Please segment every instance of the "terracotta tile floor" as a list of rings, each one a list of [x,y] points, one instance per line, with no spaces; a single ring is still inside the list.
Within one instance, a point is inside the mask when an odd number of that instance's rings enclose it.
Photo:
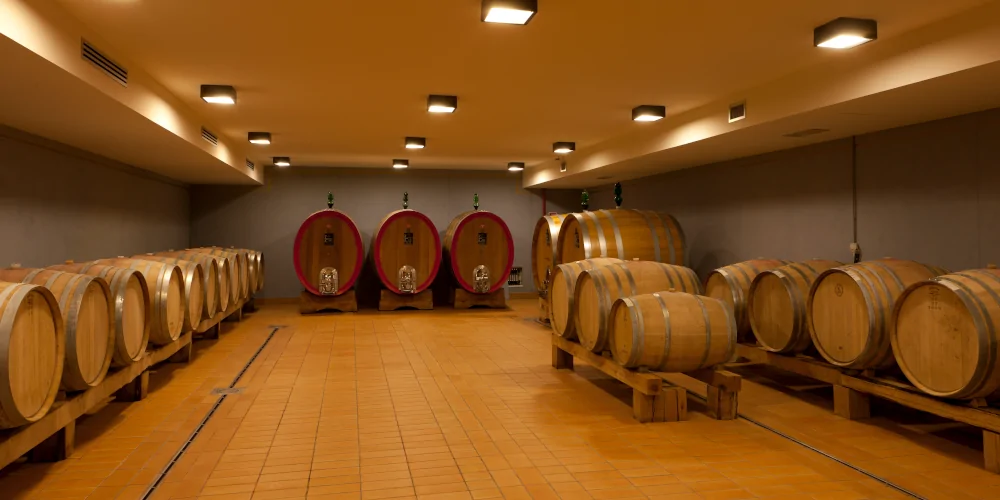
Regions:
[[[237,385],[244,392],[226,397],[212,418],[151,496],[156,499],[457,499],[523,498],[580,499],[658,498],[669,499],[911,499],[854,470],[744,420],[721,422],[708,419],[693,399],[688,422],[641,425],[632,420],[627,389],[581,363],[575,373],[552,370],[548,331],[531,321],[534,301],[514,301],[514,311],[366,313],[301,317],[292,306],[268,305],[216,341],[198,341],[195,360],[187,365],[163,365],[151,378],[150,397],[137,404],[114,403],[79,423],[77,454],[59,464],[17,464],[0,473],[0,498],[139,499],[217,400],[210,389],[227,386],[272,330],[269,325],[283,325]],[[865,466],[928,498],[1000,498],[1000,477],[979,469],[976,449],[932,435],[930,430],[883,419],[855,423],[831,416],[822,395],[776,390],[758,373],[749,373],[759,382],[746,382],[740,408],[751,417],[843,459]]]

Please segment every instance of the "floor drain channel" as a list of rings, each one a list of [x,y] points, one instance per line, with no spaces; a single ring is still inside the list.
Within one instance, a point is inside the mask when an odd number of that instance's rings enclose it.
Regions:
[[[214,414],[225,400],[228,395],[242,393],[244,389],[235,387],[245,373],[269,343],[279,329],[285,325],[271,325],[272,330],[265,341],[261,345],[236,376],[228,387],[212,389],[212,395],[219,395],[218,399],[181,447],[156,477],[154,481],[140,499],[144,500],[149,499],[173,467],[180,459],[200,433]]]

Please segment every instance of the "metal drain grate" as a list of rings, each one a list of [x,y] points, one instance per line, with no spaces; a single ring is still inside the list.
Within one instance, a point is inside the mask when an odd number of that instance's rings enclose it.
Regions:
[[[241,394],[244,392],[244,388],[214,388],[211,392],[212,395],[232,395]]]

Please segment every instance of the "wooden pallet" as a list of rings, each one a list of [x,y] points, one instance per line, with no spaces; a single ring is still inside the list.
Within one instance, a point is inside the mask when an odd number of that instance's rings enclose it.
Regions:
[[[558,369],[573,369],[574,357],[579,358],[606,374],[630,386],[633,392],[633,417],[640,422],[663,422],[687,420],[687,392],[685,388],[674,385],[664,385],[666,381],[661,373],[640,371],[627,369],[608,358],[591,352],[578,343],[552,334],[552,365]],[[707,407],[710,415],[721,420],[735,420],[738,403],[738,393],[741,387],[741,377],[730,372],[708,369],[682,374],[705,383],[708,387]]]
[[[873,374],[847,372],[820,360],[803,355],[788,356],[770,352],[754,345],[740,344],[737,348],[737,356],[754,364],[763,364],[831,384],[834,390],[834,413],[846,419],[862,419],[871,417],[870,397],[873,396],[948,419],[974,426],[982,430],[984,442],[984,466],[989,472],[1000,473],[1000,408],[989,408],[968,403],[944,400],[924,394],[914,387],[901,381],[877,376]]]
[[[0,431],[0,468],[7,466],[27,454],[32,461],[58,461],[72,455],[74,449],[76,419],[89,411],[104,405],[109,398],[114,395],[124,400],[135,401],[145,397],[148,384],[148,368],[163,361],[186,362],[190,360],[193,334],[189,331],[170,344],[148,349],[144,357],[132,365],[110,372],[99,385],[86,391],[69,395],[68,399],[57,401],[43,418],[31,424],[10,430]]]

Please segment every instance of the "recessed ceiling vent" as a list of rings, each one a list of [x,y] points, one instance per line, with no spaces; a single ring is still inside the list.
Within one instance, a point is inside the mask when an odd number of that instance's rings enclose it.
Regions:
[[[122,66],[116,63],[85,40],[81,40],[81,50],[82,58],[88,61],[114,80],[123,86],[127,87],[128,77],[128,70]]]
[[[201,129],[201,136],[207,141],[214,145],[218,145],[218,137],[203,127]]]
[[[731,123],[744,119],[746,116],[746,105],[744,101],[739,103],[733,104],[729,108],[729,116],[728,120],[730,124]]]
[[[784,137],[796,138],[800,138],[829,132],[829,129],[811,128],[813,129],[808,129],[802,130],[784,135]]]
[[[255,164],[251,161],[248,159],[246,159],[246,165],[248,169],[253,170],[255,169]]]

